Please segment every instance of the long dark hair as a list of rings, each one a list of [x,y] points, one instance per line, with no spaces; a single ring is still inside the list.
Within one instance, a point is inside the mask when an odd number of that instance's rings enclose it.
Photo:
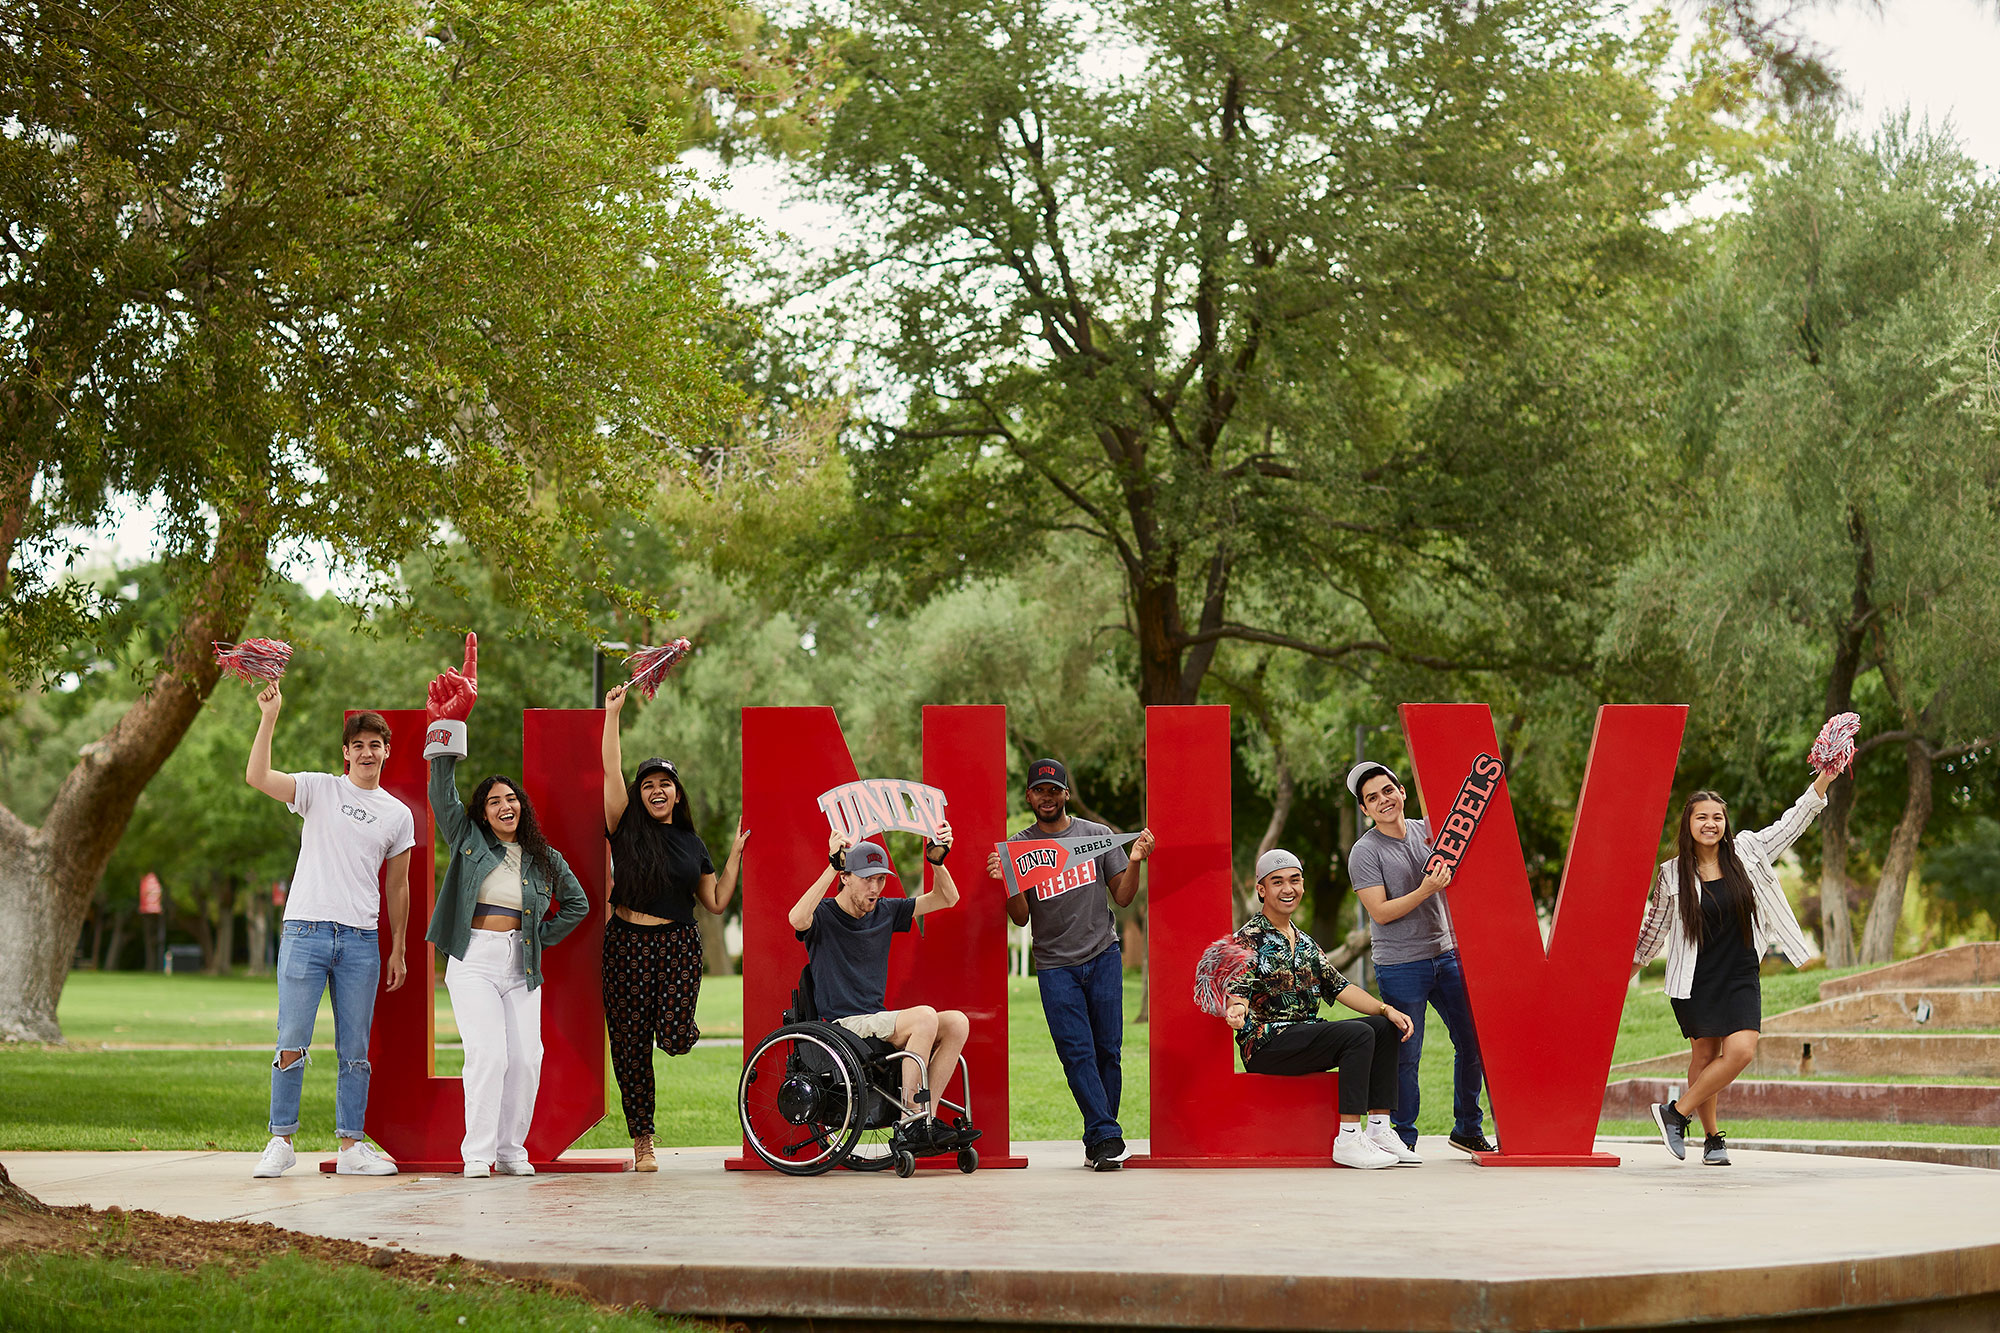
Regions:
[[[486,802],[495,785],[504,785],[514,793],[519,803],[520,813],[515,835],[526,855],[540,871],[545,883],[552,891],[561,879],[558,856],[541,831],[530,800],[519,783],[506,776],[495,774],[482,780],[474,790],[470,806],[471,817],[483,832],[493,833],[486,815]]]
[[[645,894],[662,890],[668,881],[667,851],[662,839],[652,835],[659,823],[645,809],[636,779],[627,786],[627,807],[614,836],[612,901],[614,905],[630,906],[646,900]],[[656,768],[645,776],[650,777],[657,773],[673,782],[677,793],[674,808],[666,823],[692,834],[696,831],[688,792],[675,771]]]
[[[1714,802],[1724,807],[1724,830],[1717,851],[1722,877],[1724,913],[1734,916],[1734,924],[1746,946],[1754,945],[1755,898],[1751,881],[1734,848],[1734,833],[1727,816],[1727,803],[1718,792],[1703,789],[1690,794],[1680,812],[1677,848],[1679,916],[1687,939],[1698,946],[1704,943],[1704,922],[1698,892],[1697,846],[1691,832],[1691,813],[1697,803]]]

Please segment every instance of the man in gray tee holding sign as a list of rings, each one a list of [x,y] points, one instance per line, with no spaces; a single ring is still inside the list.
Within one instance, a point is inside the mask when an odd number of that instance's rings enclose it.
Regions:
[[[1088,870],[1070,887],[1014,894],[1007,899],[1008,916],[1017,925],[1033,925],[1032,955],[1046,1018],[1071,1090],[1082,1114],[1086,1163],[1096,1171],[1118,1170],[1129,1155],[1117,1117],[1122,1088],[1122,954],[1109,904],[1129,906],[1139,889],[1138,865],[1148,857],[1155,841],[1148,829],[1131,844],[1130,854],[1116,845],[1079,864]],[[1107,826],[1066,815],[1069,792],[1066,767],[1053,759],[1036,759],[1028,768],[1026,797],[1036,821],[1012,836],[1017,840],[1113,835]],[[988,856],[988,874],[1004,881],[1005,871],[998,850]]]
[[[1496,1151],[1484,1135],[1480,1095],[1483,1073],[1473,1021],[1444,892],[1451,879],[1449,870],[1427,876],[1424,869],[1433,851],[1429,821],[1404,819],[1405,791],[1391,770],[1376,762],[1362,762],[1351,768],[1346,785],[1375,825],[1357,840],[1348,862],[1358,899],[1372,920],[1374,962],[1382,1001],[1410,1016],[1415,1031],[1398,1046],[1398,1101],[1393,1124],[1404,1143],[1415,1148],[1420,1100],[1418,1074],[1427,1005],[1434,1007],[1446,1024],[1454,1049],[1454,1123],[1449,1142],[1467,1153]]]

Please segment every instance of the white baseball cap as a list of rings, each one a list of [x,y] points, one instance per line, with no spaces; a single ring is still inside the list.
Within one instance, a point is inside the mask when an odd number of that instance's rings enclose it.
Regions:
[[[1258,882],[1278,870],[1296,868],[1302,870],[1302,863],[1296,855],[1282,848],[1275,848],[1261,855],[1257,863],[1255,877]]]
[[[1346,785],[1357,803],[1361,799],[1360,792],[1363,785],[1371,778],[1378,775],[1388,776],[1398,787],[1402,785],[1394,771],[1377,761],[1369,761],[1365,760],[1354,765],[1347,774]]]

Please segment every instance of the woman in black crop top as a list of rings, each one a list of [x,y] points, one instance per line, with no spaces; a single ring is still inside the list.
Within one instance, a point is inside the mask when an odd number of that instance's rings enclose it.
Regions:
[[[702,950],[694,915],[697,906],[719,916],[733,898],[748,832],[740,826],[720,877],[694,827],[686,791],[673,764],[661,757],[643,760],[629,786],[623,778],[619,721],[627,687],[619,686],[606,692],[602,744],[606,833],[613,859],[612,913],[603,943],[602,989],[614,1069],[638,1171],[657,1170],[653,1147],[655,1097],[651,1049],[656,1044],[670,1055],[685,1054],[699,1037],[695,1014],[702,971]]]

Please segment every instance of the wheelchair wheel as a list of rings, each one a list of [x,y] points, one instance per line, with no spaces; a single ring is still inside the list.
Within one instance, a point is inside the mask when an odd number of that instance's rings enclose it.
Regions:
[[[840,1164],[845,1169],[861,1172],[875,1172],[895,1167],[897,1150],[894,1146],[894,1125],[862,1129],[848,1155]]]
[[[907,1179],[914,1175],[917,1168],[916,1158],[913,1153],[905,1149],[898,1149],[894,1155],[894,1165],[896,1173],[900,1178]]]
[[[979,1161],[977,1150],[971,1146],[958,1150],[957,1157],[958,1168],[962,1173],[971,1174],[977,1170]]]
[[[842,1041],[829,1037],[824,1025],[807,1023],[784,1026],[762,1040],[746,1062],[739,1084],[739,1116],[747,1143],[763,1162],[784,1174],[819,1175],[848,1159],[860,1135],[867,1088],[858,1060]]]

